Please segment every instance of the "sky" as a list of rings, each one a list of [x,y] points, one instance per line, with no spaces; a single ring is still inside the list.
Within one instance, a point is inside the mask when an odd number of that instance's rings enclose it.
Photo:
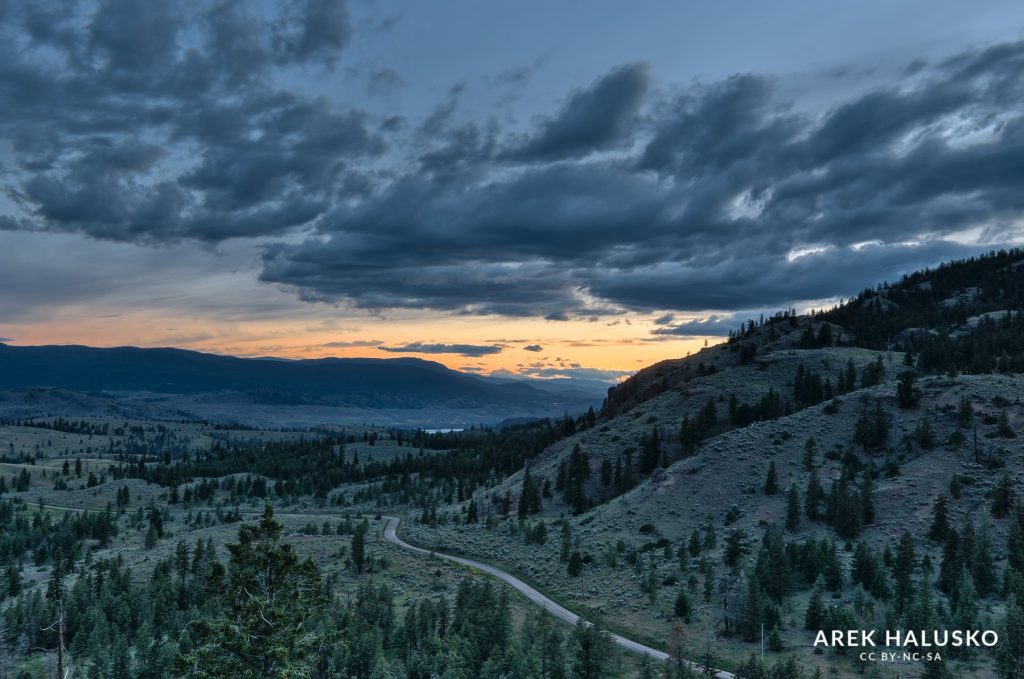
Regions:
[[[473,372],[613,380],[662,359],[678,357],[720,340],[745,319],[780,309],[824,308],[875,284],[942,261],[1021,243],[1024,218],[1024,5],[1018,2],[613,2],[294,0],[288,2],[0,0],[0,340],[8,343],[169,346],[245,356],[419,356]]]

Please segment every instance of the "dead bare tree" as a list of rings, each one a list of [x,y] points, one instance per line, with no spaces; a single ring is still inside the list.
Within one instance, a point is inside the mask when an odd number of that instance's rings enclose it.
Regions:
[[[72,668],[69,656],[65,645],[66,623],[66,617],[63,605],[63,598],[61,597],[57,603],[57,611],[58,617],[52,624],[43,629],[43,631],[56,631],[58,636],[57,655],[57,679],[72,679]]]

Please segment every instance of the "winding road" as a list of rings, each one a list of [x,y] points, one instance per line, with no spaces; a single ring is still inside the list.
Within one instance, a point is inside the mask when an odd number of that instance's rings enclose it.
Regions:
[[[502,581],[551,614],[567,623],[575,625],[581,618],[576,614],[562,606],[528,584],[508,573],[485,563],[466,558],[429,550],[409,544],[398,536],[397,531],[400,521],[400,517],[386,516],[387,522],[384,532],[384,539],[403,549],[426,556],[434,556],[438,558],[482,571]],[[609,633],[610,639],[619,646],[629,651],[648,656],[657,661],[664,662],[669,658],[668,654],[614,633]],[[734,679],[734,674],[721,670],[717,670],[714,676],[720,679]],[[691,662],[692,667],[699,670],[701,666]],[[592,624],[584,620],[584,624]]]

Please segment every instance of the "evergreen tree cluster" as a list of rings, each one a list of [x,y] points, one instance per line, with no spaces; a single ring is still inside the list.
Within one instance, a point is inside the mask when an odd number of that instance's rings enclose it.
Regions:
[[[916,354],[918,369],[925,373],[957,373],[1024,372],[1024,315],[1018,310],[1024,308],[1024,286],[1018,265],[1024,258],[1024,250],[1014,248],[951,262],[905,276],[899,282],[865,290],[855,297],[822,315],[823,319],[839,325],[849,331],[852,345],[878,350],[897,348]],[[982,317],[969,333],[954,332],[971,317]]]
[[[679,437],[683,456],[688,457],[694,455],[698,446],[704,438],[708,436],[711,431],[718,423],[718,416],[717,407],[714,399],[710,398],[693,419],[687,413],[684,417],[680,429]]]
[[[513,619],[507,590],[487,580],[464,578],[451,601],[440,595],[411,601],[402,617],[397,612],[393,593],[387,585],[366,578],[351,597],[336,597],[332,577],[325,577],[310,559],[301,559],[282,539],[282,528],[268,505],[261,519],[239,526],[238,541],[227,546],[226,561],[210,539],[177,543],[173,555],[157,562],[148,581],[139,581],[121,559],[55,561],[46,589],[14,587],[16,569],[6,574],[8,603],[2,617],[16,655],[63,646],[65,666],[76,676],[101,679],[146,679],[199,678],[282,679],[345,676],[373,679],[399,676],[419,679],[497,677],[602,678],[610,676],[611,640],[600,628],[582,624],[570,631],[541,610],[531,610],[519,626]],[[361,526],[353,528],[354,537],[366,533]]]
[[[591,475],[589,455],[577,443],[572,450],[568,458],[561,460],[556,477],[555,489],[563,494],[563,501],[572,508],[574,514],[581,514],[591,506],[586,490],[586,483]]]

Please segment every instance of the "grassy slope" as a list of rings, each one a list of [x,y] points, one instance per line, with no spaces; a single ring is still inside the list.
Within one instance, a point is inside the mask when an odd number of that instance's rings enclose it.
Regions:
[[[919,382],[924,398],[914,411],[897,410],[893,377],[900,369],[901,353],[886,358],[887,380],[880,386],[846,395],[838,413],[827,415],[820,404],[782,419],[724,432],[704,442],[698,455],[671,465],[656,481],[645,480],[629,492],[573,519],[574,534],[597,560],[579,579],[569,577],[559,557],[558,527],[551,526],[547,545],[525,545],[512,519],[491,530],[478,526],[447,525],[434,528],[410,522],[406,531],[424,544],[457,545],[470,554],[486,557],[532,579],[567,604],[597,613],[619,630],[666,645],[672,634],[671,606],[677,586],[663,586],[653,607],[639,585],[642,577],[620,559],[616,568],[605,565],[601,556],[620,540],[637,549],[663,535],[676,546],[710,517],[722,537],[725,511],[735,504],[742,514],[734,526],[746,531],[755,550],[763,525],[785,520],[785,495],[765,497],[762,488],[769,460],[775,461],[782,490],[795,482],[802,493],[808,475],[802,466],[804,442],[811,435],[819,442],[819,474],[825,487],[839,474],[840,463],[821,456],[829,450],[855,447],[851,440],[861,397],[881,398],[895,419],[896,439],[912,432],[919,418],[929,410],[939,446],[929,451],[916,450],[901,461],[901,477],[879,480],[876,487],[877,523],[864,531],[863,538],[879,547],[893,545],[904,528],[921,537],[928,530],[934,498],[947,493],[954,472],[976,479],[951,506],[952,522],[990,520],[997,553],[1005,543],[1006,522],[988,518],[988,491],[1004,471],[1020,480],[1024,472],[1023,439],[987,438],[997,427],[982,423],[997,414],[999,397],[1014,402],[1007,409],[1014,428],[1024,428],[1024,416],[1018,395],[1024,391],[1024,377],[994,375],[928,378]],[[694,413],[713,394],[761,395],[770,384],[785,392],[799,363],[824,371],[828,365],[837,370],[851,356],[859,366],[874,360],[876,353],[857,349],[784,350],[760,358],[754,366],[740,366],[683,383],[600,426],[561,441],[533,462],[536,475],[552,478],[558,462],[578,441],[590,454],[595,471],[604,456],[615,456],[626,446],[636,446],[641,433],[657,424],[675,427],[684,412]],[[982,451],[1001,450],[1008,467],[996,470],[974,463],[970,443],[955,451],[943,445],[955,427],[953,410],[963,395],[974,401]],[[703,603],[698,584],[698,611],[687,631],[695,648],[718,630],[721,612],[716,595],[710,604]],[[790,649],[809,645],[814,638],[800,630],[805,597],[797,597],[783,612],[789,629],[783,640]],[[733,639],[716,639],[716,647],[728,666],[745,656],[753,647]],[[684,581],[675,558],[665,559],[657,549],[659,580],[675,575]],[[507,489],[517,496],[521,472],[497,487],[496,497]],[[824,526],[804,522],[794,537],[827,532]],[[994,620],[999,611],[998,603],[983,604],[983,619]],[[549,520],[565,510],[557,498],[546,507]],[[657,534],[640,534],[641,525],[654,524]],[[857,669],[842,661],[835,666],[843,674]],[[929,548],[936,568],[941,554],[936,546]],[[821,660],[819,656],[801,653],[801,660]],[[876,455],[875,462],[882,466],[885,457]]]

